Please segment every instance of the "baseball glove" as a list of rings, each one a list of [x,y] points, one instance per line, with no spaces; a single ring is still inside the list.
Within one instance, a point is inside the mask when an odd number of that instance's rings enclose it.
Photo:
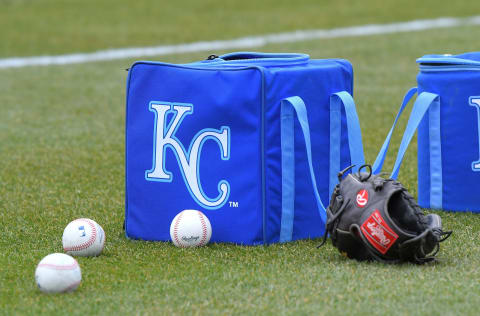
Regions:
[[[452,232],[442,230],[441,218],[435,214],[425,215],[414,199],[400,183],[392,179],[385,179],[377,175],[372,175],[371,165],[363,165],[357,173],[351,173],[342,180],[343,176],[353,165],[338,173],[339,183],[335,188],[327,212],[327,220],[325,236],[322,246],[325,242],[327,234],[329,233],[333,244],[340,252],[353,259],[362,260],[376,260],[384,262],[393,263],[409,261],[420,264],[435,260],[435,256],[439,249],[439,243],[447,239]],[[369,172],[361,172],[363,168]]]

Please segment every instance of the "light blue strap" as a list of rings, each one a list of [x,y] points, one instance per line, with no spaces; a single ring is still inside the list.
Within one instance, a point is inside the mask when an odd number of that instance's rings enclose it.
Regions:
[[[393,132],[396,126],[397,122],[401,115],[404,109],[411,99],[417,92],[417,88],[413,87],[408,91],[404,97],[402,104],[399,110],[392,126],[382,146],[372,167],[372,173],[377,174],[381,172],[383,165]]]
[[[294,109],[303,132],[305,143],[311,179],[319,213],[323,224],[326,224],[326,212],[319,195],[313,168],[309,126],[306,108],[302,98],[295,96],[281,100],[281,145],[282,167],[282,211],[280,235],[280,242],[292,241],[293,232],[295,193],[295,176],[294,123]]]
[[[294,134],[294,124],[293,103],[290,107],[287,100],[281,102],[281,145],[282,181],[282,208],[281,221],[280,242],[291,241],[293,232],[294,212],[295,180]]]
[[[330,98],[330,135],[329,166],[329,194],[331,195],[335,186],[338,182],[338,173],[341,169],[340,162],[341,132],[341,109],[343,104],[346,113],[347,128],[349,147],[351,158],[351,164],[355,165],[352,171],[357,171],[359,167],[365,163],[364,156],[360,125],[353,98],[347,91],[340,91],[342,92],[334,93]]]
[[[431,103],[429,111],[429,140],[430,162],[430,208],[442,209],[443,201],[443,182],[442,169],[441,146],[440,107],[440,98],[438,97]]]
[[[413,106],[408,123],[403,136],[392,173],[391,178],[396,179],[405,153],[412,138],[415,132],[426,112],[429,111],[429,116],[430,170],[430,206],[433,208],[442,208],[442,171],[441,150],[440,127],[440,99],[438,95],[426,92],[422,92],[418,97]]]

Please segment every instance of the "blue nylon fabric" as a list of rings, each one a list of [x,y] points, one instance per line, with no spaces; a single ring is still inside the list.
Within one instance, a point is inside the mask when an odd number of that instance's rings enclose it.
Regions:
[[[261,87],[262,75],[258,69],[248,68],[217,71],[153,63],[137,63],[131,69],[127,109],[127,130],[126,153],[128,163],[126,167],[127,187],[126,223],[128,237],[136,239],[170,241],[170,223],[177,214],[184,209],[199,209],[208,217],[212,226],[211,242],[229,242],[255,244],[264,244],[263,232],[262,181],[261,137],[262,95]],[[148,108],[151,101],[180,107],[191,106],[191,113],[185,115],[175,131],[172,140],[183,146],[185,153],[181,152],[169,145],[164,147],[164,170],[171,175],[169,179],[153,181],[145,178],[146,171],[151,170],[154,164],[156,118],[162,118]],[[229,151],[223,156],[219,142],[210,137],[202,142],[198,155],[197,177],[204,195],[211,199],[218,196],[222,180],[229,183],[228,197],[219,209],[208,209],[198,204],[187,183],[179,158],[186,154],[187,162],[196,137],[204,132],[221,131],[223,127],[229,127]],[[163,134],[168,130],[177,114],[172,110],[164,118]],[[157,136],[163,133],[160,125]],[[231,225],[231,218],[235,218],[235,225]],[[237,91],[243,91],[240,96]]]
[[[392,172],[390,177],[393,179],[397,179],[400,167],[405,153],[411,140],[415,133],[417,128],[431,104],[435,102],[439,103],[439,99],[438,95],[430,93],[425,92],[420,94],[414,104],[403,136]]]
[[[417,93],[417,88],[413,87],[408,91],[404,97],[403,101],[398,112],[396,116],[393,124],[382,146],[372,167],[372,174],[378,174],[381,172],[384,162],[388,149],[391,140],[392,134],[396,126],[397,122],[406,106],[414,95]]]
[[[197,209],[206,214],[212,225],[212,242],[228,242],[247,245],[257,245],[279,241],[282,218],[282,174],[288,175],[281,158],[281,100],[293,95],[300,96],[308,107],[309,139],[304,138],[300,120],[293,120],[294,175],[291,179],[293,189],[293,227],[290,240],[321,237],[324,232],[326,215],[318,210],[318,201],[328,201],[329,125],[329,96],[336,91],[353,92],[353,69],[348,61],[338,59],[320,60],[309,60],[306,54],[265,54],[239,53],[213,60],[184,65],[178,65],[154,62],[139,62],[130,67],[127,88],[126,125],[126,187],[125,212],[126,234],[131,239],[170,241],[170,222],[182,209]],[[340,165],[348,165],[351,160],[348,146],[347,117],[341,113]],[[214,203],[217,198],[227,196],[219,206],[204,206],[196,194],[201,194],[207,203]],[[316,184],[317,190],[305,176],[310,172]],[[308,141],[311,149],[307,158],[305,147]]]
[[[281,121],[281,100],[297,95],[303,99],[308,112],[308,120],[310,129],[312,153],[312,160],[318,191],[322,202],[328,203],[330,197],[328,192],[329,144],[329,101],[331,93],[344,90],[351,94],[353,86],[351,65],[347,61],[341,60],[310,60],[308,66],[302,65],[296,65],[288,68],[276,67],[265,69],[265,102],[266,106],[265,123],[265,161],[267,217],[266,241],[271,242],[279,242],[281,221],[282,195],[281,177],[283,172],[281,164],[281,139],[280,135]],[[295,118],[294,122],[295,156],[295,190],[294,207],[295,211],[292,240],[311,238],[315,238],[323,236],[325,225],[319,214],[315,195],[311,181],[307,178],[309,173],[309,165],[305,149],[305,141],[299,121]],[[348,146],[348,134],[345,114],[342,113],[341,122],[342,134],[340,155],[342,165],[349,165],[351,161]]]
[[[330,98],[330,157],[329,180],[329,193],[331,195],[338,181],[337,173],[341,170],[340,161],[340,148],[341,140],[340,136],[341,132],[341,111],[342,105],[345,111],[347,124],[348,142],[351,159],[351,164],[356,166],[351,170],[354,172],[358,171],[358,168],[365,163],[364,157],[363,146],[361,135],[361,131],[358,116],[356,112],[354,100],[349,93],[345,91],[341,91],[333,94]]]
[[[292,179],[295,178],[294,161],[295,157],[294,148],[294,132],[293,127],[294,109],[301,127],[305,142],[305,146],[309,168],[310,177],[315,196],[320,217],[323,222],[326,223],[326,211],[318,192],[315,174],[313,169],[311,145],[310,134],[307,111],[303,101],[300,97],[296,96],[287,98],[281,101],[281,119],[282,125],[281,129],[282,151],[282,167],[287,169],[282,169],[282,211],[280,237],[281,242],[291,241],[293,232],[294,207],[295,183]],[[283,164],[284,160],[288,163]]]
[[[419,93],[427,92],[439,95],[441,101],[438,106],[433,104],[418,128],[418,196],[420,206],[428,208],[441,208],[449,211],[470,212],[480,212],[480,173],[474,170],[475,162],[479,160],[479,153],[480,147],[478,106],[471,104],[471,100],[480,95],[480,52],[473,52],[454,56],[434,55],[427,55],[417,60],[420,70],[417,77]],[[440,154],[441,164],[434,158]],[[434,144],[439,136],[440,144]]]

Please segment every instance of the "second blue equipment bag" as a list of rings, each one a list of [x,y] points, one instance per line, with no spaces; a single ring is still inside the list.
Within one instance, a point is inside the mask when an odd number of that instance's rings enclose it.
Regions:
[[[183,209],[200,209],[210,220],[212,227],[212,241],[253,245],[318,237],[324,234],[326,216],[324,207],[337,180],[338,171],[351,164],[363,165],[363,152],[359,124],[352,97],[353,81],[352,67],[348,61],[339,59],[323,60],[311,60],[307,54],[232,53],[218,57],[213,55],[205,61],[180,65],[155,62],[137,62],[129,69],[127,89],[126,128],[126,236],[135,239],[165,241],[170,240],[169,230],[172,219]]]
[[[406,95],[394,125],[405,106],[416,92],[418,96],[413,106],[397,157],[392,176],[396,178],[404,155],[410,141],[418,126],[418,202],[422,207],[455,211],[463,211],[480,212],[480,56],[480,52],[452,56],[448,55],[427,55],[417,59],[420,71],[417,77],[418,88],[412,88]],[[394,126],[389,134],[374,165],[374,172],[379,173]]]

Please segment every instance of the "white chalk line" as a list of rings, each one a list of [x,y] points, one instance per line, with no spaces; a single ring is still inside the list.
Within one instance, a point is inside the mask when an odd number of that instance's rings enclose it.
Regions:
[[[260,47],[270,44],[287,43],[310,40],[349,37],[354,37],[374,35],[417,31],[440,28],[447,28],[468,25],[480,25],[480,15],[464,18],[447,17],[386,24],[374,24],[358,26],[337,28],[324,30],[302,30],[290,32],[245,37],[229,40],[206,41],[169,45],[103,50],[91,53],[79,53],[63,55],[23,57],[16,57],[0,59],[0,68],[18,68],[32,66],[62,65],[131,58],[189,53],[205,51],[212,52],[222,50]]]

